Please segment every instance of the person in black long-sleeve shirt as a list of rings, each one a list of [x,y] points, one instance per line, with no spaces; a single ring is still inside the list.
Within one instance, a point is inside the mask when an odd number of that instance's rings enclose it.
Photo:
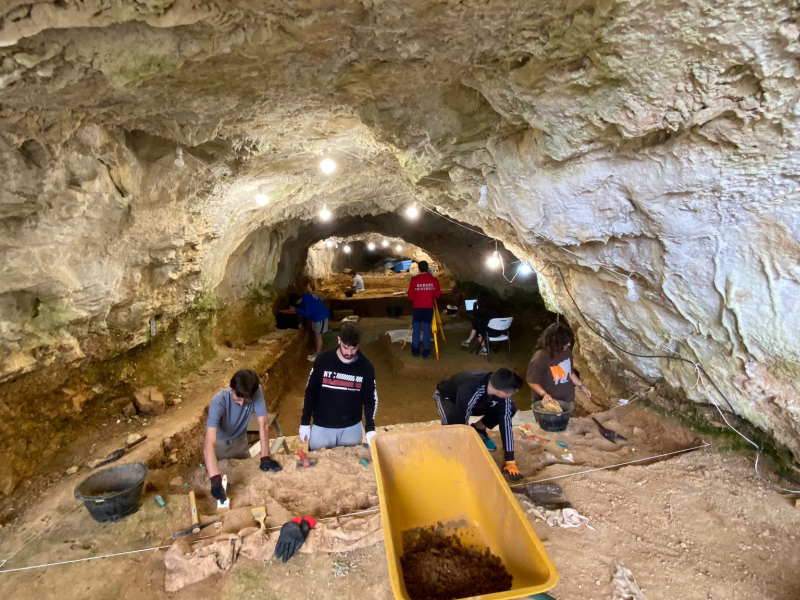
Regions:
[[[463,371],[438,384],[434,396],[442,424],[468,424],[472,415],[483,417],[472,425],[489,450],[495,450],[496,446],[485,431],[499,425],[505,456],[505,463],[502,471],[513,480],[521,479],[522,475],[516,465],[514,454],[514,443],[512,425],[512,417],[518,410],[511,398],[523,385],[523,379],[515,372],[506,368],[501,368],[494,372],[472,371]]]
[[[362,443],[362,409],[364,417],[367,443],[375,434],[374,420],[377,410],[378,400],[374,368],[370,362],[358,349],[361,337],[360,329],[350,323],[344,323],[340,331],[337,348],[322,353],[315,359],[306,387],[299,435],[302,442],[308,440],[310,450],[340,446],[354,446]]]

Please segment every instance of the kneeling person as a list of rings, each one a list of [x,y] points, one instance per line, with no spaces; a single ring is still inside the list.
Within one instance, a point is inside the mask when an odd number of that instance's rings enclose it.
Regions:
[[[260,470],[276,472],[282,470],[279,464],[270,457],[269,428],[266,405],[257,374],[252,370],[247,369],[236,372],[230,381],[230,387],[215,394],[209,407],[203,451],[207,470],[211,483],[211,495],[223,503],[227,498],[222,486],[222,479],[216,461],[228,459],[245,459],[250,457],[246,436],[247,426],[254,410],[257,416],[261,446]]]
[[[344,323],[339,334],[337,348],[322,353],[315,360],[307,384],[299,434],[301,441],[309,440],[309,450],[341,446],[354,446],[362,443],[362,409],[366,428],[366,439],[369,444],[375,433],[374,419],[378,403],[374,369],[370,362],[358,349],[361,337],[360,329],[350,323]]]
[[[505,464],[502,471],[513,480],[520,480],[522,476],[515,463],[512,418],[518,409],[510,398],[523,386],[523,380],[518,374],[508,368],[501,368],[494,372],[472,371],[463,371],[438,384],[434,397],[442,424],[468,424],[472,415],[483,417],[471,426],[475,429],[489,450],[493,450],[497,447],[485,431],[499,425],[505,457]]]

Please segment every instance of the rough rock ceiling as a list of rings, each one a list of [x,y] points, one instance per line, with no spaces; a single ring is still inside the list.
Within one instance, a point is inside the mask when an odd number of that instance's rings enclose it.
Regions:
[[[550,261],[564,270],[568,287],[591,321],[629,348],[644,352],[680,343],[681,353],[703,364],[742,415],[800,453],[800,340],[796,326],[800,312],[800,204],[798,200],[798,7],[796,2],[558,1],[224,1],[16,0],[0,5],[0,160],[5,167],[0,189],[0,381],[55,364],[80,364],[94,356],[90,340],[113,333],[113,352],[141,342],[151,313],[173,316],[186,309],[201,290],[234,295],[252,281],[277,281],[282,256],[318,239],[313,218],[324,202],[340,218],[388,215],[415,200],[502,240],[512,252],[542,268]],[[647,379],[664,376],[699,402],[709,399],[693,368],[620,355],[586,331],[580,333],[584,355],[598,368],[616,358]],[[579,320],[552,266],[539,277],[550,303]],[[341,167],[330,177],[322,177],[316,164],[327,150]],[[642,299],[634,305],[626,300],[625,277],[632,272]],[[186,148],[186,167],[172,165],[176,143]],[[257,193],[270,196],[266,207],[255,203]],[[483,204],[479,187],[490,190]]]

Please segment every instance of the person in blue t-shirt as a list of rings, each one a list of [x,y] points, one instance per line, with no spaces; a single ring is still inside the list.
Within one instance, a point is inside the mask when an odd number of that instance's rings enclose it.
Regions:
[[[252,370],[244,369],[236,372],[230,381],[230,387],[215,394],[210,403],[203,447],[206,468],[210,478],[212,496],[221,502],[225,502],[226,496],[217,464],[217,460],[250,458],[246,435],[247,426],[254,411],[257,417],[261,447],[260,470],[278,472],[283,468],[270,457],[269,428],[266,404],[257,374]]]
[[[315,339],[315,353],[308,356],[307,359],[312,363],[321,352],[323,344],[323,334],[328,332],[328,327],[330,314],[328,309],[324,302],[317,296],[311,293],[305,293],[301,295],[297,294],[290,294],[289,301],[290,305],[295,307],[297,314],[301,317],[307,318],[311,321],[312,329]]]

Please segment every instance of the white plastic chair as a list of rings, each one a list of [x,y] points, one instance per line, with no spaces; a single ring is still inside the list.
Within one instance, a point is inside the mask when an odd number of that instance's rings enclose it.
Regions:
[[[511,354],[510,339],[510,328],[513,321],[513,317],[495,318],[490,320],[487,325],[488,329],[498,331],[498,334],[491,336],[487,330],[485,337],[487,344],[487,359],[491,361],[491,355],[492,343],[496,344],[495,349],[496,354],[499,350],[499,346],[505,340],[508,345],[508,354],[510,359]]]

